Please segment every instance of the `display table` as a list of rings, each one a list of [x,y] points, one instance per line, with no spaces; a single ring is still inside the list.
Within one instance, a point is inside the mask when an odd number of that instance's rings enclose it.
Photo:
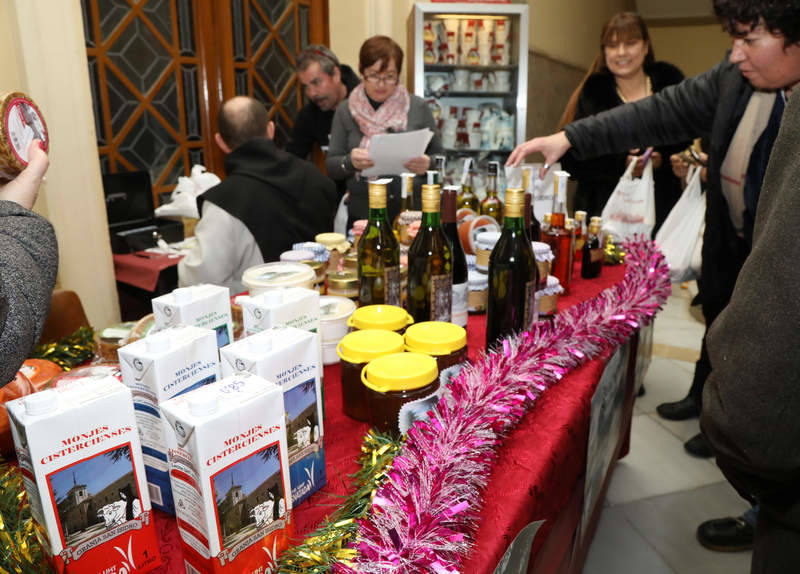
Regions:
[[[581,517],[592,397],[610,356],[610,350],[603,357],[589,361],[566,375],[561,381],[541,397],[507,438],[499,451],[484,498],[486,502],[481,513],[474,551],[463,566],[464,573],[486,573],[494,570],[510,543],[525,526],[532,521],[545,520],[533,542],[531,572],[567,572],[573,552],[581,565],[602,503],[602,491],[590,510],[589,533],[575,537]],[[343,415],[339,365],[324,368],[324,382],[326,406],[325,441],[327,485],[293,511],[296,533],[300,537],[313,531],[348,495],[349,476],[360,468],[356,462],[363,437],[369,426]],[[562,310],[581,301],[591,299],[604,289],[620,282],[624,278],[625,266],[605,267],[600,278],[590,281],[576,279],[570,294],[560,298],[558,308]],[[171,516],[155,511],[164,565],[157,572],[179,573],[184,571],[177,528]],[[470,359],[477,359],[483,351],[485,334],[485,315],[470,316],[467,329]],[[625,452],[633,399],[633,377],[629,377],[626,390],[622,431],[614,441],[615,456]],[[613,463],[604,475],[603,486],[607,485]]]
[[[177,266],[182,256],[155,254],[144,251],[134,253],[124,254],[114,254],[113,259],[121,312],[122,321],[136,320],[152,312],[151,299],[170,292],[178,286]]]

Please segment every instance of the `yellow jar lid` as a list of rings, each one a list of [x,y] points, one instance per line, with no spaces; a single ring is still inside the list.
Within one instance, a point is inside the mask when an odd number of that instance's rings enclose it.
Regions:
[[[366,363],[384,355],[402,353],[404,345],[402,335],[392,331],[384,330],[362,330],[353,332],[344,336],[337,347],[337,354],[343,360],[353,364]]]
[[[405,333],[406,350],[412,352],[423,353],[431,355],[447,355],[466,346],[466,331],[463,327],[447,322],[428,321],[415,324],[409,327]]]
[[[328,233],[321,233],[315,236],[315,242],[319,243],[323,245],[328,248],[332,248],[346,241],[346,238],[343,234],[330,232]]]
[[[421,353],[397,353],[380,357],[368,363],[362,371],[362,382],[366,387],[382,393],[414,390],[426,386],[438,379],[438,368],[436,360],[429,356]]]
[[[353,328],[362,330],[367,329],[378,329],[394,331],[404,328],[413,323],[413,319],[409,313],[404,309],[400,307],[389,305],[368,305],[357,309],[353,314],[348,321],[348,326]]]

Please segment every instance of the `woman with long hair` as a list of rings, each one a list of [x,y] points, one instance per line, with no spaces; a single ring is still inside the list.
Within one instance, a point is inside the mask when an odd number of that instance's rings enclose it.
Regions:
[[[561,118],[558,129],[571,122],[624,104],[642,99],[683,80],[684,76],[678,68],[665,62],[657,62],[646,25],[640,15],[632,12],[622,12],[614,16],[604,25],[600,37],[600,51],[587,75],[572,95]],[[642,142],[641,148],[627,153],[611,154],[589,160],[578,160],[569,152],[562,160],[562,165],[578,182],[574,208],[586,211],[589,216],[599,215],[630,161],[643,152],[649,142]],[[673,175],[668,158],[686,147],[682,145],[656,147],[651,156],[654,170],[656,213],[655,233],[681,194],[680,181]],[[643,166],[636,166],[633,175],[640,175]]]

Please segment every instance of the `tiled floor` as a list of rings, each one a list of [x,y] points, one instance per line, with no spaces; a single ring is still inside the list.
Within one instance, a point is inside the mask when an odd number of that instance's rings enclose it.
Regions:
[[[693,283],[688,290],[675,285],[666,306],[657,317],[654,329],[653,359],[645,379],[646,394],[636,400],[632,430],[630,454],[617,463],[606,498],[605,505],[584,569],[584,574],[744,574],[749,572],[750,552],[722,553],[706,550],[695,539],[696,528],[702,521],[712,518],[740,515],[748,506],[725,480],[714,461],[695,458],[685,452],[683,442],[698,432],[698,419],[677,422],[660,419],[655,407],[662,402],[683,399],[689,388],[704,329],[699,307],[690,308],[691,297],[697,292]]]

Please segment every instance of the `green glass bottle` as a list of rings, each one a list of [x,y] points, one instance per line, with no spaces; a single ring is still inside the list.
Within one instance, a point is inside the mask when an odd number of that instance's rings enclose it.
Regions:
[[[467,208],[471,209],[474,213],[478,214],[480,207],[478,198],[474,192],[474,187],[473,172],[469,170],[461,187],[461,191],[458,195],[457,200],[457,209]]]
[[[486,344],[488,348],[499,339],[530,328],[536,318],[535,294],[538,283],[538,271],[531,244],[524,226],[524,189],[508,188],[506,192],[506,214],[501,235],[489,258],[488,278],[489,282],[487,313]]]
[[[450,243],[440,225],[440,187],[436,185],[422,185],[422,222],[419,230],[409,249],[408,260],[408,310],[415,322],[430,321],[451,321],[453,267]]]
[[[496,220],[498,224],[503,225],[504,209],[503,203],[498,196],[498,186],[499,162],[489,161],[488,171],[486,197],[482,201],[480,205],[480,214],[491,216]]]
[[[360,281],[359,302],[360,306],[379,304],[401,306],[400,269],[400,258],[399,245],[387,217],[386,198],[386,181],[369,182],[369,217],[367,225],[358,243],[358,276]]]

